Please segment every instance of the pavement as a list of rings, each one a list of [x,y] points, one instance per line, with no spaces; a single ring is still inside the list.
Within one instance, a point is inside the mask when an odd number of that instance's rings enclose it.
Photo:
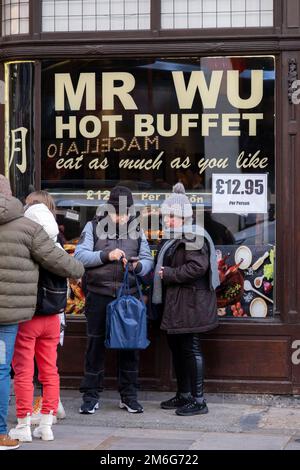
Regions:
[[[190,417],[179,417],[172,411],[161,410],[159,406],[160,401],[169,398],[172,394],[161,392],[141,392],[139,398],[145,409],[144,414],[132,414],[118,408],[118,394],[113,392],[104,392],[99,410],[93,415],[80,415],[78,411],[81,403],[80,393],[73,390],[61,390],[61,398],[67,414],[66,419],[60,421],[53,428],[55,440],[50,442],[34,439],[32,443],[22,443],[21,450],[153,450],[296,450],[300,450],[300,397],[263,395],[250,395],[208,394],[206,398],[209,409],[209,414]],[[14,397],[12,397],[9,413],[9,427],[15,426]]]

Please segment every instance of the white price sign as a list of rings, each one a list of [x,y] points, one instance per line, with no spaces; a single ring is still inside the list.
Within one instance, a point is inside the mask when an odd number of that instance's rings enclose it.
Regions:
[[[268,207],[267,198],[268,178],[268,174],[212,174],[212,213],[234,213],[238,214],[243,213],[258,213],[263,214],[267,213]]]

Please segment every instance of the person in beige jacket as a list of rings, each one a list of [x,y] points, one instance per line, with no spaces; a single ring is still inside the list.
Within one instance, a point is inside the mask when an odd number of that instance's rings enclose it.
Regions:
[[[30,320],[35,313],[37,297],[37,289],[39,274],[39,265],[57,275],[64,277],[81,278],[84,272],[83,264],[78,261],[56,246],[40,225],[25,217],[22,203],[12,196],[8,180],[0,174],[0,450],[18,448],[19,442],[7,436],[7,417],[10,387],[10,366],[14,350],[14,345],[19,323]]]

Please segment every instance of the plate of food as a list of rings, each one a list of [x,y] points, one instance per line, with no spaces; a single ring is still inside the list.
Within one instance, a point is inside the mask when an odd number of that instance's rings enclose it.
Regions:
[[[242,272],[237,270],[237,271],[229,273],[220,285],[216,288],[217,298],[217,302],[218,308],[224,308],[240,301],[242,297],[244,290],[243,288],[244,284],[244,278]]]
[[[235,263],[239,265],[239,269],[243,270],[247,269],[251,266],[252,260],[252,253],[249,247],[243,245],[238,248],[235,253]]]

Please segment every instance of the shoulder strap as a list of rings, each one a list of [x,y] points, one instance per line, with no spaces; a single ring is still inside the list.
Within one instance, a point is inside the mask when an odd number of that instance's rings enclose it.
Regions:
[[[97,242],[98,238],[97,233],[97,227],[99,219],[95,217],[92,221],[93,236],[94,246],[95,249],[95,246]]]
[[[142,236],[139,236],[138,239],[138,256],[140,251],[142,240]]]

